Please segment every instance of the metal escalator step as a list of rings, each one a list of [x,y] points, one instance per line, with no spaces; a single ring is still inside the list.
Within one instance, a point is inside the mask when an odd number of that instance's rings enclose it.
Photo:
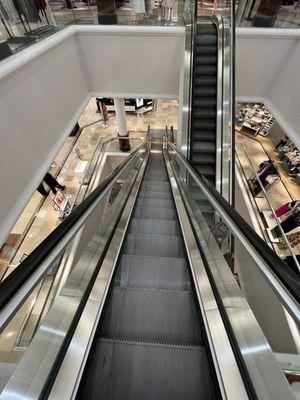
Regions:
[[[216,85],[216,76],[212,76],[206,75],[208,76],[196,76],[194,80],[195,86],[198,87],[215,87]]]
[[[177,221],[167,220],[155,219],[133,218],[130,223],[129,232],[134,233],[144,234],[161,235],[179,235],[180,233],[179,226]]]
[[[136,205],[140,207],[149,207],[168,208],[170,209],[174,207],[174,203],[172,199],[162,199],[144,198],[138,198]]]
[[[158,219],[167,220],[176,220],[177,218],[176,210],[174,208],[170,209],[162,209],[150,207],[135,207],[133,215],[136,218]]]
[[[107,308],[100,331],[100,335],[105,337],[126,338],[137,340],[146,340],[170,343],[179,343],[202,344],[201,329],[192,292],[180,291],[146,290],[138,289],[125,289],[114,287],[111,292]]]
[[[193,112],[193,118],[216,118],[216,109],[214,108],[206,108],[202,107],[200,108],[194,107]]]
[[[206,129],[210,129],[212,130],[216,128],[216,123],[215,119],[205,119],[195,118],[192,123],[193,129],[202,130]]]
[[[142,198],[165,199],[172,199],[172,195],[171,192],[159,191],[153,191],[142,189],[139,191],[138,198]]]
[[[123,254],[138,255],[142,255],[160,257],[177,257],[181,258],[185,256],[183,245],[181,237],[177,236],[165,235],[160,235],[138,234],[129,233],[126,237],[125,244],[123,248]]]
[[[217,41],[217,35],[215,34],[203,34],[201,31],[201,34],[197,34],[196,37],[195,41],[197,46],[207,46],[216,45]]]
[[[152,141],[151,145],[151,149],[156,150],[162,150],[162,142],[157,142],[157,143]],[[152,158],[152,155],[151,156]]]
[[[197,75],[204,76],[209,76],[211,75],[216,76],[217,72],[217,66],[215,65],[199,65],[195,70],[195,76],[199,76]]]
[[[213,97],[209,98],[195,98],[193,104],[195,108],[200,107],[207,107],[216,108],[216,99],[214,95]]]
[[[195,167],[198,172],[206,177],[215,177],[215,166],[199,165],[196,164]]]
[[[213,153],[213,155],[216,151],[216,147],[214,142],[196,141],[193,144],[193,152],[202,152],[205,154],[209,153]]]
[[[142,189],[146,191],[162,191],[171,192],[171,190],[169,182],[159,182],[147,181],[143,181],[141,186],[141,190]]]
[[[192,161],[195,166],[198,165],[208,165],[210,166],[215,165],[216,161],[216,157],[215,154],[196,153],[194,153],[192,159]]]
[[[79,400],[100,400],[126,400],[214,400],[218,398],[214,390],[212,378],[209,371],[209,366],[204,347],[173,346],[111,340],[107,339],[100,339],[97,343],[92,359],[90,370],[82,395]]]
[[[193,142],[198,141],[211,141],[215,142],[216,136],[216,131],[214,130],[194,130],[193,133],[193,137],[192,135]]]
[[[114,286],[132,288],[164,290],[174,290],[191,291],[191,287],[187,264],[185,258],[165,258],[142,256],[122,255],[118,267],[114,284]]]
[[[200,23],[198,24],[197,25],[197,33],[200,34],[208,34],[213,35],[217,33],[216,27],[213,23],[209,23],[205,24]]]
[[[217,92],[215,87],[202,87],[201,89],[198,87],[196,87],[194,96],[195,100],[195,101],[199,98],[201,98],[203,101],[205,97],[206,97],[212,98],[214,99],[216,96]]]
[[[196,55],[198,56],[211,55],[215,55],[217,52],[217,46],[215,45],[206,46],[202,45],[197,45],[196,48]]]
[[[159,161],[160,162],[156,161],[152,162],[153,161],[149,161],[147,165],[146,171],[150,172],[154,170],[156,171],[165,172],[167,172],[166,171],[164,163],[165,162]]]
[[[195,61],[196,66],[199,65],[216,65],[217,61],[217,56],[215,55],[200,55],[196,54]]]
[[[167,175],[155,173],[148,173],[146,172],[144,176],[144,181],[165,182],[169,181]]]

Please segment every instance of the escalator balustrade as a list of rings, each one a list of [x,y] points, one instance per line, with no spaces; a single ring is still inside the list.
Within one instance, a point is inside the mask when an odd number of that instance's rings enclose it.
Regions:
[[[187,259],[163,156],[161,144],[153,144],[152,148],[159,152],[152,152],[147,165],[130,224],[117,265],[117,270],[104,315],[78,395],[76,400],[117,399],[165,399],[179,400],[186,399],[219,399],[219,394],[210,364],[203,324],[197,309],[191,284]]]

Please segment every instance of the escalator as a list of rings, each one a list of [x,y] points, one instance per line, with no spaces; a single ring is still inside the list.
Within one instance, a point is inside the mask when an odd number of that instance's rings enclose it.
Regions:
[[[214,186],[216,178],[216,144],[217,136],[216,132],[217,118],[217,65],[218,61],[217,44],[217,29],[214,23],[208,21],[204,22],[199,21],[196,25],[196,31],[194,49],[193,88],[192,112],[191,131],[191,161],[196,170],[210,181]]]
[[[77,399],[88,399],[92,400],[103,399],[215,399],[220,397],[202,320],[198,311],[194,296],[189,270],[189,265],[181,234],[176,211],[162,152],[162,144],[153,144],[152,149],[125,240],[119,258],[116,272],[102,321],[99,327]]]
[[[2,338],[9,338],[16,320],[23,318],[22,305],[26,304],[42,278],[61,258],[62,252],[66,251],[69,270],[62,285],[24,354],[9,370],[1,389],[0,400],[31,399],[67,400],[172,399],[225,399],[236,400],[259,399],[293,399],[291,391],[269,345],[229,267],[218,244],[203,218],[199,204],[193,201],[196,190],[206,196],[208,202],[227,224],[234,227],[235,239],[246,237],[245,264],[251,259],[251,268],[259,269],[263,263],[283,280],[282,286],[268,274],[269,284],[296,322],[298,318],[299,291],[291,273],[283,273],[283,263],[249,227],[206,181],[199,176],[171,142],[153,143],[149,153],[149,141],[143,141],[61,224],[57,229],[0,284],[0,327]]]

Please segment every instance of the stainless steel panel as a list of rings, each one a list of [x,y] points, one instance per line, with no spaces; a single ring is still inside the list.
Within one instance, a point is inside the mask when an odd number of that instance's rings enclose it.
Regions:
[[[199,304],[206,330],[221,392],[224,399],[248,399],[248,398],[227,334],[203,263],[189,220],[169,159],[165,154],[165,159],[179,219],[190,264]]]
[[[190,136],[189,138],[190,131],[191,113],[192,79],[191,79],[193,71],[193,27],[191,24],[187,24],[185,30],[185,41],[184,62],[184,66],[182,88],[182,110],[178,110],[182,112],[180,150],[185,157],[189,158],[190,142]]]
[[[83,312],[58,374],[49,397],[52,400],[71,399],[75,398],[80,381],[94,336],[103,308],[122,244],[124,239],[131,215],[144,172],[146,166],[147,160],[145,160],[134,185],[108,250]]]

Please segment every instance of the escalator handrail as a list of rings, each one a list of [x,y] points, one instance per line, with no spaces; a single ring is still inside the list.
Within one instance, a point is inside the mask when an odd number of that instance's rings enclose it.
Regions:
[[[238,238],[248,250],[255,259],[260,271],[275,294],[286,308],[299,327],[300,323],[300,314],[299,310],[300,296],[300,281],[298,276],[290,270],[286,264],[277,256],[267,244],[231,205],[223,197],[202,175],[197,172],[172,143],[168,142],[168,144],[177,155],[201,191],[203,191],[208,200]]]
[[[90,209],[92,210],[94,204],[97,200],[99,196],[103,194],[114,180],[118,174],[122,172],[145,144],[147,141],[143,140],[141,144],[118,166],[80,203],[74,211],[62,221],[60,225],[55,228],[14,270],[9,274],[5,280],[0,283],[0,313],[4,308],[23,286],[33,273],[37,271],[41,265],[60,242],[83,216]],[[87,214],[85,219],[88,218],[89,214]],[[3,329],[3,324],[0,328]]]

